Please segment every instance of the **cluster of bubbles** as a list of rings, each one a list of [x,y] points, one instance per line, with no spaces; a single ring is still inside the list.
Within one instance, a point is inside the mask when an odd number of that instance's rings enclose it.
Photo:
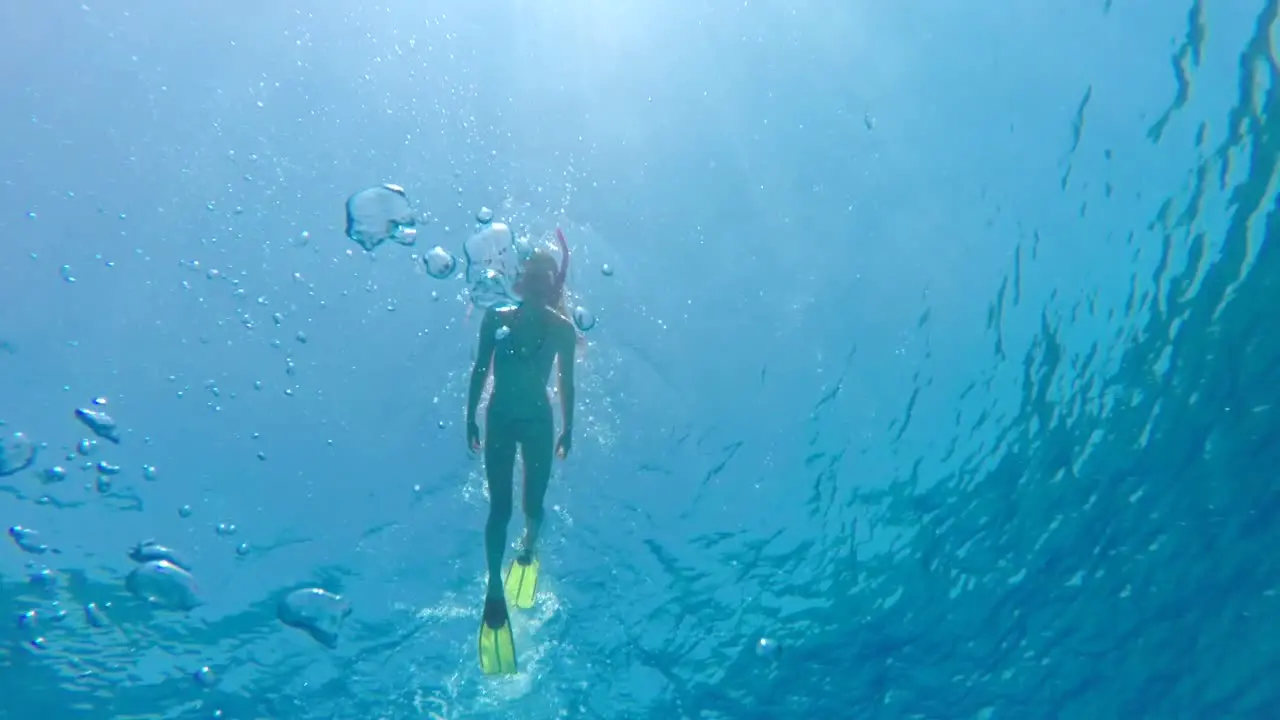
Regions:
[[[527,237],[518,237],[508,224],[495,220],[493,210],[483,206],[476,212],[475,219],[479,228],[465,240],[462,254],[470,302],[477,307],[486,309],[520,304],[521,299],[516,289],[525,262],[535,250],[535,244]],[[402,187],[386,184],[356,192],[347,201],[347,236],[369,252],[388,240],[403,245],[414,245],[421,223]],[[441,245],[425,251],[422,258],[427,274],[437,280],[448,279],[456,273],[460,264],[459,259]],[[583,332],[591,330],[596,324],[596,316],[584,306],[574,306],[572,316],[576,326]],[[601,271],[606,276],[613,275],[613,269],[606,264]]]
[[[46,443],[37,444],[21,431],[0,436],[0,476],[16,476],[26,470],[41,489],[69,480],[71,462],[82,461],[82,469],[96,476],[96,481],[85,486],[103,495],[112,494],[112,480],[125,472],[119,464],[90,457],[98,452],[100,439],[116,446],[123,444],[120,426],[108,411],[106,398],[96,398],[89,404],[74,410],[74,416],[91,436],[81,438],[67,454],[66,464],[41,465],[39,456]],[[183,553],[156,540],[146,538],[124,553],[133,566],[122,581],[127,592],[139,601],[159,610],[186,612],[205,604],[191,563]],[[343,622],[353,611],[348,601],[319,587],[303,587],[286,593],[278,602],[277,617],[282,624],[301,630],[326,647],[335,648]],[[35,559],[62,554],[37,529],[13,524],[6,533],[19,550],[33,558],[27,565],[32,586],[41,589],[46,599],[53,597],[61,584],[58,573]],[[33,650],[49,647],[49,634],[69,616],[57,598],[24,612],[18,622]],[[87,602],[83,607],[83,620],[90,628],[109,628],[111,603]],[[155,465],[142,465],[139,477],[151,483],[159,477]],[[235,534],[236,525],[224,522],[216,524],[216,535],[226,538]],[[196,673],[197,680],[207,685],[216,679],[207,666]],[[239,556],[249,555],[248,543],[242,543],[235,549]],[[178,510],[182,518],[192,517],[189,505]],[[48,494],[36,500],[40,505],[50,502]]]

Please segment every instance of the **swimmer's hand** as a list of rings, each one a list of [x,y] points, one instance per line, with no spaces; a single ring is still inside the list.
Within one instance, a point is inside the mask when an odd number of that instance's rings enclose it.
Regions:
[[[467,440],[468,446],[472,452],[480,450],[482,445],[480,435],[480,430],[478,424],[474,421],[467,421]]]
[[[572,442],[571,431],[567,430],[560,435],[556,445],[556,455],[562,459],[566,459],[571,450]]]

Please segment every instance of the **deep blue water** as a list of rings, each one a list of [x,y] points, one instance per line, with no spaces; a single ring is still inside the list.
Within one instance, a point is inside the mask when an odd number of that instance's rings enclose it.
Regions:
[[[0,544],[0,718],[1090,718],[1280,718],[1280,374],[1277,218],[1280,1],[1023,3],[594,2],[288,3],[26,2],[0,6],[0,432],[40,445],[32,464],[0,479],[0,524],[34,530]],[[551,483],[539,607],[515,618],[522,673],[502,681],[481,677],[473,654],[484,582],[481,532],[487,507],[480,464],[465,448],[462,415],[479,314],[468,312],[464,280],[428,278],[419,257],[434,244],[459,255],[482,207],[534,237],[563,226],[575,251],[570,291],[600,319],[578,364],[578,440]],[[344,235],[343,203],[354,191],[396,182],[428,219],[413,248],[387,243],[368,253]],[[150,538],[178,551],[197,585],[191,610],[148,604],[129,588],[130,548]],[[351,611],[328,644],[278,619],[286,594],[310,586],[340,595]],[[121,442],[95,437],[73,413],[102,398]]]

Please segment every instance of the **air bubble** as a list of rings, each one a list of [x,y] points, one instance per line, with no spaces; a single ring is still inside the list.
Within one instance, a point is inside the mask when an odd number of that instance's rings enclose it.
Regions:
[[[573,319],[575,324],[580,331],[585,332],[591,330],[595,326],[597,321],[595,315],[589,310],[581,306],[576,306],[573,312]]]
[[[475,218],[478,223],[482,225],[486,225],[490,223],[494,216],[494,211],[486,206],[483,206],[477,210]]]
[[[12,475],[26,469],[34,463],[37,452],[35,444],[24,434],[20,432],[16,432],[8,436],[0,439],[0,476]]]
[[[292,592],[280,601],[277,615],[281,622],[288,626],[303,630],[319,643],[331,649],[336,647],[339,633],[343,622],[352,612],[351,604],[340,596],[318,588],[304,588]]]
[[[453,275],[457,268],[458,263],[456,258],[442,247],[436,246],[423,255],[423,261],[428,275],[436,279],[446,279]]]
[[[193,678],[197,684],[206,688],[211,687],[216,684],[217,680],[216,676],[209,666],[204,666],[193,672]]]
[[[346,235],[367,251],[371,251],[388,239],[403,245],[414,245],[417,232],[418,219],[402,187],[391,184],[385,184],[358,192],[349,197],[346,204],[347,222]]]
[[[606,263],[601,266],[601,272],[603,276],[610,277],[614,275],[614,271],[611,265]]]
[[[155,560],[143,564],[133,570],[126,578],[126,588],[133,595],[154,605],[173,610],[191,610],[200,604],[195,579],[188,571],[166,560]]]
[[[773,657],[779,652],[779,644],[773,639],[766,637],[761,637],[756,643],[755,648],[757,655],[761,657]]]
[[[32,573],[28,579],[30,584],[35,587],[47,590],[57,587],[57,576],[54,571],[48,568],[43,568]]]
[[[94,628],[103,628],[107,626],[109,622],[104,612],[96,603],[90,603],[85,606],[85,618],[87,623]]]
[[[22,551],[32,554],[44,554],[51,549],[47,546],[39,541],[39,533],[32,529],[16,525],[8,528],[8,533]]]
[[[523,256],[511,230],[505,223],[496,222],[486,226],[466,240],[464,247],[467,280],[471,302],[478,307],[486,308],[516,304],[514,286],[519,276]]]
[[[119,429],[113,418],[103,410],[84,408],[78,408],[75,412],[76,417],[98,437],[117,444],[120,443]],[[100,406],[106,403],[105,399],[98,398],[94,400],[94,404]]]

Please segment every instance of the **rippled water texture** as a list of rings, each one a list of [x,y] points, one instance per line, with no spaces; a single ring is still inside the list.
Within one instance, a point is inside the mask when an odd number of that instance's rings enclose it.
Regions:
[[[1276,174],[1280,3],[929,3],[520,3],[250,4],[225,3],[0,3],[0,159],[0,719],[636,718],[743,719],[1273,718],[1280,703],[1280,447]],[[468,452],[464,415],[481,308],[512,302],[522,257],[559,227],[572,245],[569,310],[586,334],[575,366],[576,418],[569,458],[555,461],[539,550],[539,589],[532,609],[511,611],[519,674],[483,678],[475,655],[485,582],[482,538],[489,504],[481,457]],[[523,530],[519,497],[509,539]]]

